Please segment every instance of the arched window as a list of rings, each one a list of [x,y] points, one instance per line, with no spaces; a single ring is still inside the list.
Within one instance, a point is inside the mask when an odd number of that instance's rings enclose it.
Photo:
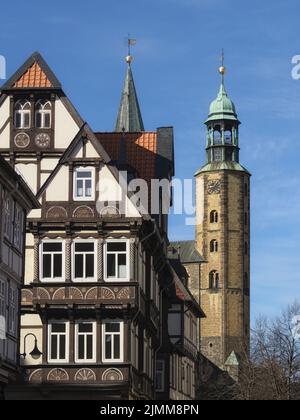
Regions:
[[[225,142],[225,144],[232,144],[232,132],[230,130],[226,130],[224,134]]]
[[[210,223],[218,223],[218,212],[216,210],[212,210],[214,211],[211,211],[210,216]]]
[[[213,136],[214,144],[217,145],[221,144],[222,143],[222,139],[221,128],[218,126],[216,126],[214,130]]]
[[[36,120],[36,127],[39,128],[51,128],[51,103],[45,100],[41,100],[37,102],[36,108],[36,112],[35,116]]]
[[[210,244],[210,252],[213,253],[217,253],[218,251],[218,244],[217,239],[216,241],[215,239],[211,241]]]
[[[31,106],[30,101],[26,100],[21,100],[16,103],[15,108],[15,128],[20,129],[26,129],[30,128],[31,124]]]
[[[219,277],[219,273],[216,271],[214,270],[210,272],[209,277],[209,288],[212,289],[219,289],[220,284]]]

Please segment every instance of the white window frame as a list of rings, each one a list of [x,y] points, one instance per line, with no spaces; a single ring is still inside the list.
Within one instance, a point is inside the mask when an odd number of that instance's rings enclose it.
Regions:
[[[16,103],[15,110],[15,114],[14,119],[15,117],[14,125],[16,129],[30,129],[31,127],[31,114],[32,110],[31,108],[31,104],[29,100],[21,100]],[[29,123],[27,126],[25,123],[25,115],[29,115]],[[17,115],[20,115],[20,119],[21,123],[20,126],[17,126]],[[30,108],[28,109],[23,109],[28,105],[28,103]],[[19,105],[21,109],[16,109]]]
[[[104,249],[104,264],[105,282],[110,283],[119,282],[123,282],[125,283],[130,281],[130,251],[129,240],[127,239],[108,239],[105,244]],[[126,259],[127,261],[126,278],[112,278],[108,277],[107,273],[108,269],[108,264],[107,262],[108,258],[108,254],[112,253],[108,251],[108,245],[111,243],[126,243]],[[118,255],[121,254],[125,254],[122,252],[120,253],[116,252],[114,253]]]
[[[72,244],[72,257],[73,255],[72,262],[72,276],[73,282],[84,283],[92,282],[96,282],[97,276],[97,260],[98,256],[97,249],[97,241],[94,239],[86,239],[88,240],[82,239],[76,239]],[[91,277],[85,278],[86,277],[80,278],[76,278],[75,275],[75,256],[77,253],[75,250],[75,244],[78,243],[93,243],[94,245],[94,276],[92,279]],[[91,254],[91,252],[78,252],[78,254],[82,254],[86,256],[87,254]],[[85,267],[85,258],[84,260],[84,269]]]
[[[51,128],[52,120],[52,105],[50,101],[48,100],[41,100],[37,102],[35,112],[35,124],[36,128],[41,129],[49,129]],[[49,126],[45,124],[45,118],[46,114],[50,116],[49,120],[50,122]],[[37,117],[39,113],[41,116],[41,124],[42,125],[38,126],[37,121]],[[46,105],[50,105],[50,109],[45,109]]]
[[[49,322],[48,327],[48,334],[47,338],[48,342],[48,363],[51,364],[62,364],[69,363],[69,357],[70,337],[70,322],[68,321],[59,321],[53,320]],[[60,335],[65,335],[66,337],[66,346],[65,359],[51,359],[51,338],[53,334]],[[54,324],[64,324],[66,327],[66,332],[64,333],[56,333],[52,334],[52,325]],[[58,343],[58,347],[59,349],[59,345]],[[58,353],[59,355],[59,350]]]
[[[102,362],[105,363],[124,363],[124,321],[118,320],[104,320],[102,323]],[[119,335],[120,337],[120,357],[119,359],[113,358],[110,359],[106,358],[106,348],[105,344],[106,340],[105,339],[107,335],[111,335],[114,336]],[[120,325],[120,332],[116,333],[106,333],[106,324],[114,324],[112,323],[116,323]],[[112,345],[112,356],[114,352],[114,345]]]
[[[7,293],[7,282],[1,278],[0,279],[0,316],[3,316],[6,320],[7,310],[7,297],[6,299]]]
[[[61,283],[65,282],[65,240],[61,239],[62,238],[58,238],[56,239],[46,239],[41,242],[39,248],[39,257],[40,277],[40,281],[43,283]],[[47,244],[48,243],[61,243],[62,245],[62,277],[60,278],[54,278],[56,277],[48,278],[44,278],[43,275],[43,244]],[[53,272],[53,268],[52,266],[52,270]]]
[[[76,167],[74,168],[73,181],[73,197],[74,201],[82,201],[86,202],[95,200],[95,168],[93,167]],[[91,197],[85,197],[87,196],[79,197],[77,195],[77,174],[81,172],[88,172],[86,171],[91,171],[91,193],[92,193]],[[84,190],[85,192],[85,187]]]
[[[97,357],[97,350],[96,346],[97,342],[97,324],[95,321],[81,320],[76,322],[75,327],[75,362],[80,364],[87,363],[87,364],[92,363],[96,363]],[[92,335],[93,341],[93,355],[92,359],[86,359],[88,358],[80,359],[79,358],[79,347],[78,349],[79,343],[79,335],[81,335],[85,336],[85,354],[86,352],[86,344],[87,335]],[[92,333],[79,333],[79,325],[81,324],[91,324],[93,327]]]
[[[7,290],[8,312],[8,330],[9,334],[15,337],[17,337],[17,321],[18,323],[17,316],[19,293],[18,288],[13,286],[12,284],[8,284]]]

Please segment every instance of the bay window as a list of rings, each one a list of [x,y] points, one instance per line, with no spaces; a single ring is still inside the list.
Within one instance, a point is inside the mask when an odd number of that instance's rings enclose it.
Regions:
[[[41,252],[41,277],[43,281],[63,281],[64,275],[64,267],[63,269],[64,260],[63,256],[64,250],[63,242],[59,241],[44,241],[41,246],[42,251]]]
[[[95,193],[94,192],[95,188],[95,184],[94,180],[95,172],[93,168],[76,168],[74,172],[74,200],[81,200],[85,201],[86,200],[90,201],[94,200]]]
[[[106,245],[106,281],[129,281],[129,274],[128,241],[109,241]]]
[[[124,342],[123,344],[124,336],[124,322],[107,321],[102,324],[102,343],[103,355],[102,353],[103,362],[120,362],[120,363],[124,361]]]
[[[68,363],[69,359],[69,322],[53,322],[48,325],[48,363]]]
[[[95,242],[84,241],[86,242],[74,242],[74,281],[95,281],[95,264],[96,260],[95,255]]]
[[[75,361],[81,363],[96,363],[96,322],[78,322],[75,327]]]

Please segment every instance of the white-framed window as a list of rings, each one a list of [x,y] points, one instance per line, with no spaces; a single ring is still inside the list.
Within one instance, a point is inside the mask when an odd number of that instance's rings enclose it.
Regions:
[[[11,335],[16,336],[17,334],[17,324],[18,320],[17,316],[18,300],[18,289],[10,284],[8,286],[8,330]]]
[[[75,361],[78,363],[96,363],[96,322],[85,321],[81,321],[75,324]]]
[[[47,129],[51,128],[51,102],[47,100],[39,100],[36,105],[35,118],[35,120],[36,128],[40,128]]]
[[[73,244],[73,256],[74,254],[73,262],[73,281],[95,281],[96,273],[96,242],[93,240],[76,240]]]
[[[80,168],[75,168],[74,173],[74,200],[79,201],[93,201],[95,198],[95,169],[90,167],[78,167]]]
[[[68,363],[69,359],[69,322],[57,321],[52,321],[48,326],[48,363]]]
[[[20,129],[29,129],[31,125],[31,105],[30,101],[26,100],[21,100],[16,103],[15,108],[15,128]]]
[[[122,363],[124,360],[124,322],[107,320],[102,324],[102,350],[103,348],[102,356],[103,362],[118,362]]]
[[[161,360],[158,360],[156,363],[156,391],[159,392],[164,392],[165,390],[165,361]]]
[[[7,308],[6,299],[6,283],[4,280],[0,279],[0,316],[4,316],[2,317],[6,318],[6,312]]]
[[[42,281],[47,282],[59,282],[64,281],[65,272],[64,267],[64,242],[57,240],[47,240],[42,242],[41,246],[40,270],[41,271],[40,276]]]
[[[106,281],[129,281],[130,274],[129,273],[129,242],[126,240],[108,240],[105,246],[105,277]]]

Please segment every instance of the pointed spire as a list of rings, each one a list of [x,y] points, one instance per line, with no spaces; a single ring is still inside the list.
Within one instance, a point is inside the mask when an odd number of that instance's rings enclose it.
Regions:
[[[115,130],[117,132],[141,132],[145,131],[139,104],[135,87],[131,66],[133,59],[131,55],[126,56],[126,61],[128,65],[124,86],[122,93],[121,102],[120,106],[116,125]]]

